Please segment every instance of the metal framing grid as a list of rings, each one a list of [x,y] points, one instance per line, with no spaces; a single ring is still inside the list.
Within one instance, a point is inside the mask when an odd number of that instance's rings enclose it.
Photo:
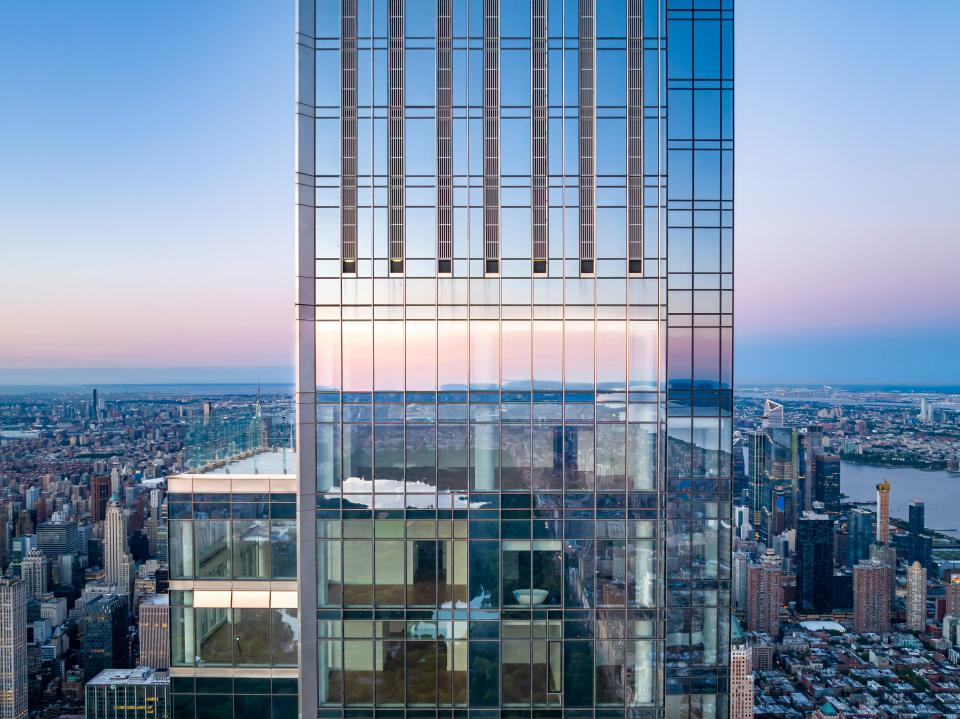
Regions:
[[[341,73],[341,243],[343,270],[346,274],[356,272],[357,252],[357,139],[358,132],[357,79],[357,0],[343,0],[342,18]]]
[[[437,58],[436,63],[437,101],[437,243],[438,273],[449,274],[452,270],[453,248],[453,182],[452,147],[452,0],[438,0],[437,27]]]
[[[500,245],[500,44],[499,14],[500,0],[483,0],[484,14],[483,60],[484,86],[483,126],[484,166],[483,191],[484,205],[484,269],[486,273],[495,274],[499,273]]]
[[[596,159],[596,71],[595,0],[579,0],[579,53],[578,89],[579,95],[579,219],[579,246],[580,274],[591,275],[595,272]]]
[[[405,80],[404,26],[405,14],[405,0],[389,0],[389,99],[388,122],[389,144],[389,264],[391,273],[402,273],[405,254],[405,134],[404,122],[405,94],[404,90]]]
[[[548,116],[547,93],[548,82],[547,71],[547,0],[532,0],[531,17],[531,95],[532,205],[532,257],[534,274],[546,274],[548,265]]]
[[[642,24],[642,0],[628,0],[627,35],[627,161],[628,271],[632,274],[643,274],[643,214],[644,210],[643,145],[643,47]]]

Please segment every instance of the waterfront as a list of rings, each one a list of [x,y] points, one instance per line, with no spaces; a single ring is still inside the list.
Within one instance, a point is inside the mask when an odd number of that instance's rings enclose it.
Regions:
[[[0,439],[16,440],[27,439],[36,439],[39,435],[39,431],[33,430],[0,430]]]
[[[957,511],[957,492],[960,488],[960,477],[951,476],[945,471],[930,471],[911,468],[892,468],[861,465],[844,462],[841,466],[841,492],[849,497],[851,501],[874,502],[876,497],[876,484],[885,479],[891,483],[891,495],[890,510],[893,517],[907,519],[909,503],[917,498],[925,503],[926,526],[931,529],[960,536],[960,515]]]

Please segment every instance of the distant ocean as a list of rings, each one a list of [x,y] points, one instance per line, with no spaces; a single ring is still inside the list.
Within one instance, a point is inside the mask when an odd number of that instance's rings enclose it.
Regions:
[[[0,385],[0,395],[10,396],[34,394],[51,395],[74,394],[88,396],[96,388],[100,396],[107,397],[119,395],[188,395],[205,396],[246,395],[256,394],[258,387],[263,395],[282,394],[292,395],[294,388],[293,383],[263,383],[259,385],[255,383],[164,383],[142,384],[138,383],[122,384],[76,384]]]
[[[882,392],[960,394],[960,385],[920,385],[898,384],[853,384],[833,383],[819,384],[801,383],[797,384],[789,383],[761,383],[739,382],[735,384],[735,391],[748,392],[758,388],[762,390],[783,389],[814,389],[821,390],[828,387],[834,390],[843,390],[855,392]]]
[[[275,381],[285,376],[292,376],[292,369],[266,367],[261,368],[203,368],[195,373],[188,370],[159,368],[155,370],[99,370],[69,377],[86,381],[56,381],[68,378],[56,370],[0,370],[0,392],[0,396],[35,394],[88,394],[95,388],[104,395],[129,394],[228,395],[255,393],[258,385],[256,377],[266,380],[260,383],[261,391],[267,393],[293,393],[293,381]],[[877,392],[911,394],[960,394],[960,385],[858,384],[828,384],[758,383],[740,382],[735,387],[735,393],[744,396],[764,396],[779,390],[814,390],[821,393],[825,388],[862,393]],[[802,400],[802,396],[795,395],[785,399]],[[820,401],[831,401],[825,397],[815,397]],[[152,378],[153,382],[134,381]],[[218,377],[229,381],[217,382]],[[173,371],[179,376],[169,376]]]

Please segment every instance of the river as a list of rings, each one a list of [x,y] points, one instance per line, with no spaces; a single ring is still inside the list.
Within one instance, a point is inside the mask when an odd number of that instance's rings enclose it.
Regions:
[[[21,439],[34,439],[39,437],[39,431],[33,430],[0,430],[0,439],[20,440]]]
[[[843,462],[841,466],[841,492],[849,497],[851,501],[876,502],[876,485],[886,478],[891,484],[890,509],[892,517],[907,520],[909,503],[917,498],[925,504],[925,523],[928,528],[960,537],[960,513],[958,509],[958,494],[960,490],[960,477],[951,476],[945,471],[929,471],[910,468],[892,468],[868,466]]]

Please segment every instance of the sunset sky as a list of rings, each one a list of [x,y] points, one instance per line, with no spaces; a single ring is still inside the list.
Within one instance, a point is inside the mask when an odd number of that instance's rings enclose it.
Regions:
[[[217,0],[152,3],[11,0],[0,5],[0,148],[0,383],[39,377],[31,368],[167,368],[151,376],[173,380],[216,378],[219,366],[260,370],[231,369],[230,380],[291,364],[293,337],[293,1]],[[895,0],[740,0],[737,4],[736,89],[736,374],[738,384],[769,381],[960,384],[956,360],[960,347],[960,219],[954,211],[960,148],[955,136],[960,99],[955,90],[960,63],[954,44],[960,5],[950,0],[905,5]],[[56,381],[87,381],[90,373],[56,373]]]

